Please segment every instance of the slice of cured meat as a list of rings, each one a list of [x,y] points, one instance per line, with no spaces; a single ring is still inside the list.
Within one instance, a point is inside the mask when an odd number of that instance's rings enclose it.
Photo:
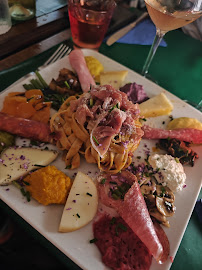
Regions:
[[[72,51],[69,56],[69,60],[72,67],[77,74],[78,75],[82,90],[84,91],[82,92],[87,92],[90,90],[90,86],[93,85],[95,85],[95,82],[89,71],[89,70],[87,67],[83,53],[80,49],[76,49]]]
[[[162,245],[163,249],[163,254],[160,260],[160,263],[164,263],[167,259],[170,253],[170,246],[169,241],[166,234],[161,226],[155,218],[152,218],[152,219],[156,233]]]
[[[49,125],[45,124],[46,123],[39,122],[32,120],[11,116],[3,113],[0,113],[0,130],[8,132],[22,137],[40,141],[43,142],[52,142],[54,138],[54,135],[52,134],[51,133]]]
[[[146,205],[135,176],[128,171],[124,171],[121,173],[116,175],[119,181],[128,183],[132,185],[125,195],[123,200],[119,199],[114,200],[112,197],[112,189],[109,184],[112,182],[111,177],[115,177],[108,175],[107,177],[107,181],[104,185],[100,184],[99,187],[99,191],[101,202],[106,205],[114,208],[134,232],[146,246],[157,261],[160,261],[163,254],[163,249],[155,230]]]
[[[94,236],[97,241],[95,243],[101,252],[102,256],[103,263],[109,267],[114,270],[148,270],[150,267],[152,259],[152,256],[147,248],[124,221],[123,219],[119,217],[115,219],[105,215],[98,219],[93,225]]]
[[[189,128],[183,128],[179,129],[167,130],[155,128],[150,127],[146,125],[142,126],[142,128],[144,132],[144,134],[143,138],[148,139],[161,139],[174,138],[179,140],[188,142],[196,144],[202,144],[202,130],[193,129]]]

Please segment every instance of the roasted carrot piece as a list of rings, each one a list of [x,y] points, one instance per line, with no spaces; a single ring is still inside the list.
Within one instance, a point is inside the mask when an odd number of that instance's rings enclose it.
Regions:
[[[50,111],[51,103],[49,102],[42,102],[44,103],[39,103],[35,106],[36,112],[31,118],[31,120],[40,121],[38,122],[48,123],[50,118]]]
[[[42,91],[38,89],[31,89],[33,90],[29,90],[25,92],[25,97],[26,97],[28,102],[32,103],[33,105],[34,106],[39,103],[44,101],[44,97]]]

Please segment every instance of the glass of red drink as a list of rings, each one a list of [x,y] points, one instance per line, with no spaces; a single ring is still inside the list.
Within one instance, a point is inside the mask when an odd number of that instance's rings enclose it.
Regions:
[[[114,0],[68,0],[68,8],[70,24],[73,41],[76,48],[86,48],[98,50],[103,40],[109,24],[116,4]]]

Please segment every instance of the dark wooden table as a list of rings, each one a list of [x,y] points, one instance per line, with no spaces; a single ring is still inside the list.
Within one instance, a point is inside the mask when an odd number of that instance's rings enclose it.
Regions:
[[[69,21],[68,17],[67,6],[42,16],[23,22],[13,25],[11,29],[7,33],[0,36],[0,71],[7,69],[16,65],[26,60],[47,50],[55,45],[60,43],[70,38],[71,34],[69,27]]]

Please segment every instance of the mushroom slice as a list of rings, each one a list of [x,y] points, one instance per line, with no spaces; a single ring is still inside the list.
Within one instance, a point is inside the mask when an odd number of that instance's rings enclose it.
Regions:
[[[146,204],[148,208],[149,209],[154,208],[156,205],[156,200],[155,195],[149,194],[145,195],[144,196],[144,197]]]
[[[156,185],[156,194],[158,197],[162,197],[166,199],[166,200],[170,202],[174,202],[175,198],[174,194],[173,193],[168,187],[161,185]]]
[[[150,215],[157,219],[157,221],[158,221],[163,225],[167,227],[170,227],[170,225],[168,221],[165,216],[160,213],[156,208],[152,208],[154,209],[150,209],[149,212]]]
[[[170,202],[165,199],[167,198],[157,197],[156,198],[156,206],[159,212],[163,215],[167,217],[172,216],[173,216],[173,215],[175,211],[175,206],[174,208],[173,202]]]
[[[143,195],[143,196],[149,194],[153,194],[155,190],[153,186],[151,185],[145,185],[145,184],[141,186],[140,189]]]

